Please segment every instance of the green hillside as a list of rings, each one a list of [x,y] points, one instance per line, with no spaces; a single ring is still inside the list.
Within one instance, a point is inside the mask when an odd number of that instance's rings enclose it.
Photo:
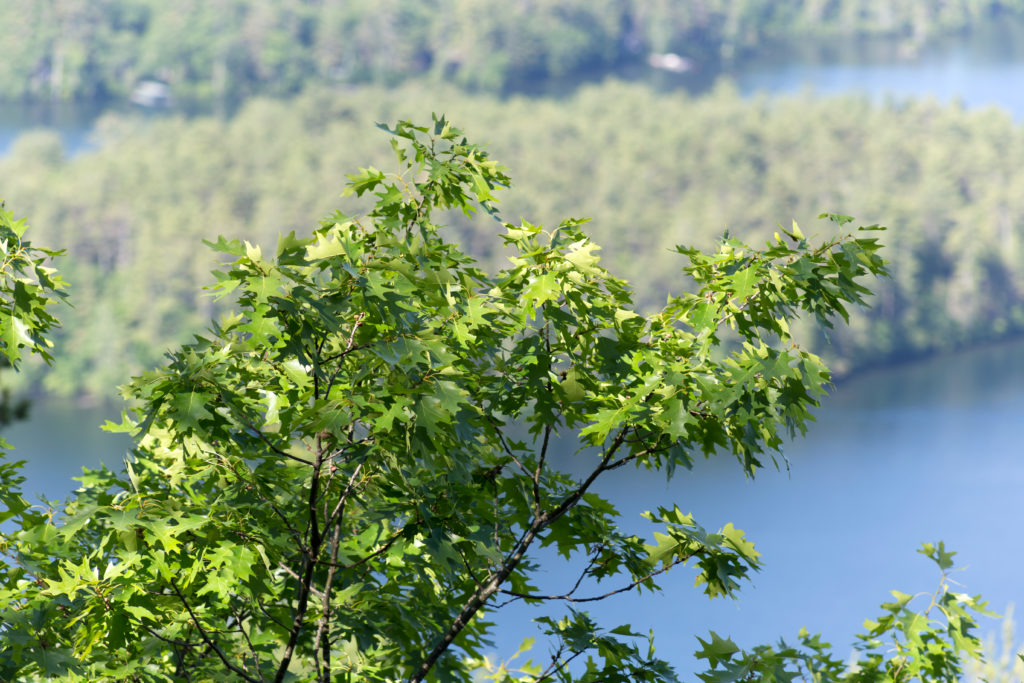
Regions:
[[[824,235],[828,228],[813,217],[829,210],[888,225],[886,257],[892,261],[893,280],[880,284],[877,305],[819,346],[841,371],[1005,336],[1024,329],[1024,131],[999,110],[969,111],[927,102],[878,106],[860,98],[747,100],[725,87],[702,98],[657,94],[644,87],[608,81],[562,100],[473,96],[433,85],[411,84],[395,89],[367,87],[334,92],[315,89],[289,102],[255,99],[229,121],[214,119],[139,121],[109,118],[100,122],[101,149],[64,161],[58,140],[44,133],[23,137],[0,163],[0,186],[13,207],[31,217],[39,241],[69,250],[62,268],[71,283],[75,308],[67,312],[62,357],[45,379],[50,390],[106,393],[133,372],[152,364],[168,345],[187,339],[215,313],[213,300],[195,293],[195,282],[209,282],[214,256],[195,245],[222,234],[272,245],[279,231],[304,230],[339,206],[344,175],[369,162],[387,163],[371,123],[442,111],[509,165],[517,182],[500,207],[505,217],[553,225],[565,215],[597,217],[587,228],[606,249],[604,262],[643,291],[667,291],[679,275],[680,260],[669,248],[680,241],[706,247],[725,230],[756,243],[770,238],[778,221],[798,220],[806,233]],[[492,267],[505,257],[482,248],[495,223],[456,216],[454,238]]]
[[[564,0],[537,3],[526,0],[187,0],[171,3],[151,0],[9,0],[0,4],[0,26],[4,27],[4,59],[0,60],[0,98],[89,99],[126,96],[141,79],[163,79],[181,99],[233,101],[256,93],[294,95],[310,83],[343,84],[366,83],[393,84],[410,77],[423,76],[489,92],[514,90],[526,83],[643,60],[651,53],[677,52],[704,66],[746,57],[773,41],[823,42],[839,36],[884,36],[901,40],[904,51],[911,54],[936,37],[979,25],[996,13],[1024,16],[1024,0],[905,0],[702,0],[698,2],[671,2],[664,0]]]

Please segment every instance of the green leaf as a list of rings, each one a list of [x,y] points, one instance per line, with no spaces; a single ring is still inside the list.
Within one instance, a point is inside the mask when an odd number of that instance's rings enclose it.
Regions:
[[[756,266],[750,266],[734,274],[731,279],[731,285],[737,299],[744,300],[753,293],[755,286],[758,281],[758,270]]]
[[[929,543],[923,544],[921,549],[918,552],[927,556],[935,562],[942,571],[948,570],[954,566],[953,557],[956,553],[951,551],[947,552],[945,548],[944,542],[940,541],[934,545]]]
[[[578,271],[592,276],[598,272],[597,265],[601,258],[595,253],[601,248],[596,244],[587,239],[582,239],[571,244],[568,248],[565,254],[565,259],[573,265]]]
[[[329,258],[341,255],[345,253],[345,249],[343,245],[335,234],[325,235],[321,234],[317,236],[315,243],[309,244],[306,248],[306,255],[309,260],[316,260]]]
[[[20,356],[19,348],[25,346],[34,350],[38,348],[30,334],[31,330],[28,324],[21,317],[5,314],[0,314],[0,336],[5,346],[4,352],[12,362],[16,361]]]
[[[714,329],[717,323],[717,319],[719,314],[719,309],[718,305],[710,301],[704,301],[697,304],[688,317],[688,321],[695,331],[699,331],[707,329]]]
[[[532,276],[528,281],[527,286],[523,292],[523,299],[534,306],[539,306],[558,297],[559,291],[559,286],[554,273],[547,272],[541,274]]]
[[[739,647],[730,639],[721,637],[713,631],[710,631],[711,640],[706,641],[697,636],[697,640],[703,646],[693,655],[699,659],[705,659],[713,667],[729,661],[736,653],[740,652]]]
[[[349,182],[343,194],[345,196],[354,193],[358,196],[362,196],[365,193],[374,190],[385,178],[384,174],[372,166],[367,168],[361,168],[359,173],[346,175]]]

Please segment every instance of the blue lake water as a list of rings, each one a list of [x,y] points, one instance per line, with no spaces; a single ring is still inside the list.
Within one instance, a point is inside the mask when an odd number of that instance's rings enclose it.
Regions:
[[[959,102],[969,108],[996,106],[1009,110],[1019,120],[1024,112],[1024,22],[999,20],[988,23],[971,32],[952,36],[915,51],[892,41],[833,41],[827,44],[803,46],[779,46],[763,57],[740,65],[730,74],[745,95],[760,92],[776,95],[809,90],[820,95],[859,93],[875,99],[920,97],[933,98],[943,102]]]
[[[712,531],[729,522],[744,530],[762,554],[765,567],[742,592],[741,599],[708,601],[693,585],[693,572],[674,570],[662,580],[663,595],[630,595],[588,607],[611,627],[628,622],[641,634],[653,627],[660,653],[688,672],[697,667],[690,654],[699,647],[695,637],[711,630],[733,637],[741,646],[791,639],[805,626],[835,644],[840,658],[848,654],[864,619],[879,616],[878,605],[891,598],[889,591],[931,592],[938,586],[939,574],[934,564],[914,551],[923,543],[944,540],[963,569],[951,577],[964,586],[957,591],[983,595],[998,612],[1011,603],[1024,604],[1024,583],[1018,570],[1024,560],[1021,525],[1024,520],[1024,454],[1019,435],[1024,416],[1024,343],[1017,342],[866,374],[842,384],[825,401],[808,436],[786,446],[790,471],[765,470],[753,481],[745,480],[737,464],[725,457],[697,463],[692,473],[681,472],[669,483],[646,472],[627,472],[597,488],[635,521],[630,531],[649,536],[650,529],[638,513],[674,503]],[[554,572],[538,585],[542,592],[563,592],[573,585],[568,573]],[[525,628],[530,609],[518,608],[516,630]],[[514,650],[511,631],[501,650]],[[983,623],[983,631],[997,630],[998,622]]]
[[[66,152],[71,155],[86,151],[90,148],[90,136],[97,120],[108,108],[103,105],[72,103],[51,103],[30,105],[21,103],[0,102],[0,155],[4,154],[11,148],[18,136],[27,131],[39,129],[53,130],[59,133]]]
[[[1024,459],[1019,434],[1024,418],[1024,342],[1016,342],[869,373],[843,383],[826,399],[808,435],[786,446],[790,471],[765,470],[754,481],[745,480],[736,462],[726,457],[698,462],[692,472],[680,471],[671,482],[645,471],[622,470],[596,487],[625,514],[625,529],[648,537],[651,530],[638,513],[674,502],[712,531],[729,522],[744,530],[763,555],[765,567],[742,592],[741,600],[708,600],[693,587],[693,573],[677,568],[662,579],[663,595],[629,594],[587,606],[609,627],[628,622],[641,634],[653,627],[660,653],[686,672],[694,669],[695,636],[713,630],[746,645],[794,637],[802,626],[825,635],[844,656],[863,620],[874,616],[893,588],[912,593],[933,591],[940,577],[932,563],[914,552],[922,542],[945,541],[966,569],[953,575],[967,593],[982,593],[999,612],[1009,603],[1024,604],[1022,523],[1024,519]],[[15,445],[14,457],[28,461],[26,490],[42,491],[54,498],[70,491],[82,463],[119,465],[129,445],[125,437],[100,432],[97,425],[118,415],[118,407],[77,408],[61,401],[36,403],[32,420],[10,427],[4,435]],[[529,619],[542,613],[516,605],[500,621],[499,652],[508,656],[532,630]],[[542,592],[565,592],[573,581],[557,560],[536,582]],[[997,621],[982,625],[985,631],[998,630]]]

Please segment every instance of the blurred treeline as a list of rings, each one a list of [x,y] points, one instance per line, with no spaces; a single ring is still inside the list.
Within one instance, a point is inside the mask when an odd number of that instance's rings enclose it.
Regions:
[[[256,93],[291,95],[313,82],[394,84],[413,75],[449,81],[470,89],[507,92],[528,83],[642,60],[648,53],[677,52],[701,65],[720,64],[753,52],[772,41],[821,40],[837,36],[883,36],[899,38],[911,53],[933,36],[963,30],[996,12],[1024,15],[1024,0],[557,0],[207,0],[4,0],[0,5],[0,26],[4,27],[3,55],[0,59],[0,98],[98,99],[124,96],[142,79],[162,79],[180,99],[231,102]]]
[[[832,227],[814,218],[821,211],[848,213],[863,223],[883,222],[891,229],[882,235],[895,277],[881,284],[873,310],[854,312],[853,325],[812,341],[843,370],[996,338],[1024,330],[1024,130],[998,109],[970,111],[925,101],[880,105],[855,97],[745,99],[726,86],[698,99],[611,81],[560,99],[469,95],[455,88],[415,82],[396,88],[312,89],[289,101],[253,98],[233,118],[138,120],[109,117],[99,122],[99,149],[65,160],[58,137],[41,132],[22,137],[0,164],[0,188],[17,212],[30,217],[37,242],[69,250],[61,266],[73,288],[59,360],[43,381],[55,393],[108,392],[130,374],[154,363],[164,350],[203,328],[215,312],[213,300],[198,291],[196,283],[210,282],[215,256],[198,245],[219,235],[246,237],[272,249],[279,232],[306,231],[335,208],[356,209],[339,198],[345,174],[371,163],[385,170],[393,167],[385,135],[374,130],[373,123],[443,111],[510,168],[515,186],[503,195],[501,209],[506,221],[526,219],[552,226],[566,216],[593,216],[592,230],[611,269],[633,282],[644,306],[663,302],[665,293],[682,285],[676,242],[708,246],[725,230],[758,244],[770,238],[778,221],[798,220],[806,234],[828,235]],[[473,221],[452,215],[453,235],[491,267],[505,258],[493,248],[499,226],[486,216]]]

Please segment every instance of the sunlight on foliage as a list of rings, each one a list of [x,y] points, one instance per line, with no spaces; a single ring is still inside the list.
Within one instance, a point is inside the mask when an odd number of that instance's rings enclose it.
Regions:
[[[350,175],[347,193],[376,200],[365,215],[332,214],[310,236],[282,235],[275,250],[224,236],[210,244],[228,258],[212,290],[235,310],[170,355],[162,366],[132,379],[122,392],[132,406],[110,430],[132,433],[137,443],[121,474],[103,467],[83,474],[80,487],[67,502],[25,503],[14,468],[4,465],[4,518],[15,526],[0,545],[0,677],[6,680],[466,681],[482,675],[497,681],[676,681],[674,669],[654,653],[653,634],[599,624],[585,609],[587,603],[655,590],[666,571],[689,573],[709,598],[734,597],[761,561],[753,543],[729,523],[712,533],[676,505],[648,511],[649,539],[620,532],[618,511],[591,486],[635,466],[681,477],[697,458],[732,457],[747,475],[780,458],[783,439],[804,432],[831,378],[823,361],[794,340],[789,325],[801,314],[830,327],[871,294],[863,281],[886,273],[874,225],[846,232],[853,218],[823,214],[839,231],[821,241],[808,239],[796,224],[759,249],[727,236],[709,253],[678,247],[680,282],[691,284],[650,315],[637,310],[626,282],[608,273],[580,218],[553,227],[501,221],[496,194],[512,182],[504,169],[445,119],[435,117],[431,125],[380,126],[395,140],[398,173],[366,167]],[[897,593],[862,638],[857,669],[846,671],[815,636],[800,635],[800,649],[761,647],[747,653],[716,633],[699,639],[708,681],[795,679],[791,666],[817,680],[946,680],[981,649],[973,631],[982,602],[947,590],[945,580],[926,609],[910,611],[911,596]],[[435,211],[488,214],[510,264],[492,275],[445,237]],[[488,657],[504,605],[520,603],[547,607],[533,622],[548,654],[500,661]],[[586,559],[574,583],[545,590],[537,550],[547,546],[563,560]],[[38,292],[27,336],[36,351],[49,319],[40,313],[57,283]],[[571,440],[584,474],[571,477],[553,456],[558,437]],[[953,556],[940,544],[922,550],[946,572]],[[890,635],[896,653],[879,649]]]

